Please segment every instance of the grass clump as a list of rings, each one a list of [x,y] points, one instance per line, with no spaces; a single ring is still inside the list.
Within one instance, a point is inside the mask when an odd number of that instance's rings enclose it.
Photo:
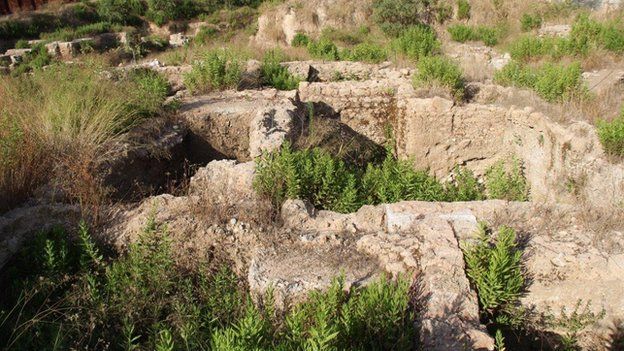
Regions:
[[[151,217],[136,242],[131,244],[126,253],[118,257],[106,254],[92,239],[86,226],[82,223],[76,236],[70,238],[65,231],[58,229],[40,235],[21,252],[0,278],[6,289],[0,299],[0,331],[4,337],[0,341],[0,348],[23,350],[45,349],[52,345],[57,349],[98,349],[104,345],[112,345],[113,349],[146,350],[204,350],[288,350],[311,349],[333,350],[370,349],[412,349],[415,338],[414,313],[410,305],[410,282],[402,277],[394,281],[383,278],[364,287],[345,289],[343,278],[336,278],[327,291],[313,291],[306,301],[287,308],[283,314],[276,313],[271,291],[262,297],[258,306],[254,305],[241,280],[219,263],[202,261],[191,267],[179,266],[165,226],[157,224]]]
[[[517,159],[513,158],[510,166],[504,160],[500,161],[487,170],[485,184],[487,191],[488,198],[501,199],[512,201],[528,201],[529,193],[529,186],[526,181],[522,167],[520,163]]]
[[[435,33],[432,28],[428,26],[421,25],[419,26],[412,26],[402,31],[397,38],[393,40],[392,45],[395,51],[406,56],[411,59],[418,60],[423,57],[437,54],[440,50],[441,45],[437,38]]]
[[[160,112],[165,94],[165,81],[154,73],[134,73],[116,80],[105,79],[98,72],[99,68],[87,65],[82,67],[53,64],[33,75],[0,78],[0,99],[4,102],[0,108],[0,125],[6,126],[0,134],[1,138],[11,142],[3,143],[0,167],[0,209],[7,209],[28,197],[37,186],[50,181],[63,188],[69,197],[81,203],[95,200],[100,195],[96,180],[92,179],[91,166],[106,154],[106,147],[121,134],[144,118]]]
[[[184,76],[184,83],[192,94],[218,90],[222,90],[236,87],[240,79],[242,72],[242,65],[238,58],[234,56],[231,52],[224,50],[213,50],[205,53],[201,55],[199,60],[193,63],[191,71]]]
[[[457,16],[456,14],[457,19],[461,20],[465,20],[470,19],[470,15],[471,7],[470,3],[466,0],[457,0]]]
[[[619,157],[624,157],[624,110],[619,116],[611,121],[599,121],[597,124],[598,135],[605,151],[608,154]]]
[[[521,18],[520,21],[521,26],[521,30],[525,32],[532,30],[538,29],[541,27],[542,23],[542,19],[541,15],[537,14],[534,14],[524,13]]]
[[[122,30],[122,26],[112,24],[109,22],[98,22],[96,23],[88,24],[77,27],[76,28],[68,27],[61,28],[51,33],[42,33],[40,37],[45,40],[54,41],[70,41],[94,35],[105,33],[120,31]]]
[[[45,66],[49,65],[52,61],[52,59],[48,52],[44,44],[38,44],[32,48],[30,52],[26,53],[22,58],[22,60],[17,66],[11,73],[14,76],[18,76],[30,71],[37,70],[41,70]]]
[[[432,85],[439,85],[450,89],[456,99],[463,99],[465,87],[462,70],[455,62],[447,58],[440,56],[432,56],[430,57],[422,57],[417,64],[417,73],[414,75],[413,82],[415,86]]]
[[[536,68],[513,61],[495,74],[495,81],[503,85],[529,88],[533,90],[544,99],[551,102],[569,100],[569,99],[587,94],[587,89],[583,82],[581,65],[577,62],[569,65],[546,63]]]
[[[263,59],[261,70],[261,79],[264,85],[270,86],[280,90],[292,90],[296,89],[303,78],[292,75],[285,66],[281,65],[282,59],[282,54],[279,52],[274,50],[266,53]]]
[[[500,29],[483,26],[479,26],[475,27],[461,24],[456,24],[448,27],[447,29],[451,36],[452,40],[463,43],[467,41],[481,41],[488,46],[495,46],[499,41],[502,34]]]

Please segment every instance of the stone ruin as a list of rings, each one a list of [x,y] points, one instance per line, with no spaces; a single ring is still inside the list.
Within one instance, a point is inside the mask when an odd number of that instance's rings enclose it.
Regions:
[[[192,97],[181,87],[179,74],[188,68],[149,66],[172,79],[181,106],[177,122],[162,122],[131,132],[113,159],[101,166],[107,182],[123,199],[132,199],[134,206],[113,207],[102,238],[121,248],[135,240],[149,215],[167,224],[178,251],[191,257],[202,257],[214,250],[224,252],[240,275],[246,277],[253,295],[258,296],[274,286],[278,305],[284,306],[305,296],[308,291],[327,287],[333,277],[343,272],[347,285],[363,285],[382,274],[410,274],[418,297],[418,323],[421,340],[426,350],[493,349],[495,344],[480,321],[476,294],[468,282],[460,244],[474,236],[479,221],[515,227],[526,243],[525,260],[531,282],[521,304],[539,314],[574,307],[578,300],[591,301],[593,311],[606,310],[605,318],[582,338],[586,349],[602,349],[624,315],[624,234],[621,225],[597,227],[588,217],[595,211],[615,214],[624,199],[624,166],[608,161],[592,126],[584,122],[559,123],[551,120],[544,112],[528,107],[503,104],[505,96],[528,93],[488,84],[473,84],[471,99],[462,104],[412,87],[410,70],[394,68],[387,64],[307,62],[284,63],[291,72],[307,79],[295,91],[284,92],[271,89],[216,92]],[[356,140],[363,145],[381,145],[387,141],[386,128],[392,127],[399,157],[412,160],[416,168],[425,169],[442,179],[457,165],[465,166],[480,176],[495,162],[515,157],[522,162],[530,189],[531,202],[486,201],[442,203],[412,201],[364,207],[351,215],[317,210],[302,200],[289,200],[282,206],[278,226],[256,221],[267,204],[253,189],[255,158],[267,151],[278,149],[286,140],[295,143],[305,130],[310,106],[344,138]],[[77,207],[42,203],[12,211],[0,219],[0,266],[18,249],[24,237],[50,218],[66,218],[69,223],[79,215]],[[163,190],[163,174],[173,174],[186,162],[198,165],[185,194],[172,195]],[[151,187],[161,190],[149,198],[138,190]]]

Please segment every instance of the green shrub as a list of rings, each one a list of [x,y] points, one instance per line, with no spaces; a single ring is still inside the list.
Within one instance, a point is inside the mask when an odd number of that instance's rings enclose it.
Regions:
[[[538,14],[532,14],[524,13],[521,18],[520,20],[521,26],[521,30],[525,32],[528,31],[540,28],[542,24],[542,17]]]
[[[583,83],[581,66],[577,63],[569,65],[560,65],[548,63],[536,68],[529,67],[513,61],[495,74],[495,81],[503,85],[511,85],[533,89],[542,97],[548,101],[564,101],[576,96],[581,96],[587,93],[587,89]]]
[[[350,49],[345,49],[340,55],[342,60],[357,61],[367,62],[374,63],[379,63],[387,60],[388,57],[387,50],[383,47],[379,45],[371,43],[363,43],[357,45]]]
[[[439,52],[441,45],[436,36],[435,32],[428,26],[412,26],[402,31],[400,35],[392,42],[392,47],[398,52],[412,59],[417,60],[423,57],[433,55]]]
[[[53,61],[48,52],[44,44],[38,44],[33,47],[30,52],[26,53],[22,58],[22,60],[12,72],[12,76],[18,76],[24,73],[29,72],[33,70],[39,70],[48,65]]]
[[[114,25],[108,22],[98,22],[77,27],[76,28],[68,27],[61,28],[51,33],[42,33],[40,37],[42,39],[54,41],[54,40],[65,41],[70,41],[94,35],[118,31],[122,30],[122,27],[118,25]]]
[[[98,0],[97,5],[97,11],[99,16],[104,20],[112,23],[131,24],[136,23],[136,19],[143,14],[145,10],[144,3],[140,0]]]
[[[470,14],[471,8],[470,3],[466,0],[457,0],[457,19],[462,20],[470,19]]]
[[[405,350],[413,348],[416,338],[415,316],[411,304],[410,281],[402,277],[392,281],[384,277],[363,287],[346,289],[343,278],[335,278],[327,291],[312,291],[306,300],[287,308],[283,314],[276,313],[272,292],[267,292],[255,306],[242,283],[225,265],[212,270],[207,266],[215,263],[202,261],[190,268],[179,266],[165,227],[154,222],[152,216],[136,243],[131,244],[126,253],[117,258],[104,256],[91,238],[85,224],[81,225],[76,240],[68,240],[68,234],[59,229],[40,235],[20,253],[9,271],[1,277],[5,289],[0,299],[0,331],[4,337],[0,341],[1,348],[30,350],[45,349],[51,345],[58,349],[98,349],[103,342],[121,349],[138,350],[298,350],[311,349],[334,350]]]
[[[193,63],[191,71],[184,76],[184,83],[191,93],[196,93],[233,88],[239,83],[242,70],[242,66],[238,59],[230,52],[225,50],[215,50],[203,54],[200,60]]]
[[[306,34],[302,33],[296,33],[291,43],[292,47],[307,47],[310,41],[310,39]]]
[[[16,49],[23,49],[30,48],[30,45],[27,40],[23,39],[21,39],[17,41],[14,46],[15,46]]]
[[[137,95],[132,100],[141,102],[134,107],[138,113],[144,116],[148,116],[156,114],[162,110],[162,105],[168,94],[170,88],[169,83],[166,78],[154,71],[149,69],[135,69],[129,73],[129,80],[136,84],[137,88],[133,93]]]
[[[205,43],[209,42],[217,37],[219,33],[219,31],[216,27],[201,26],[193,39],[194,44],[195,43]]]
[[[501,35],[501,31],[499,29],[482,26],[473,27],[461,24],[456,24],[448,27],[447,29],[451,36],[452,40],[459,42],[474,41],[481,41],[488,46],[493,46],[497,44]]]
[[[322,37],[317,41],[310,41],[307,46],[308,52],[315,58],[332,61],[340,60],[340,53],[336,45],[330,40],[326,38]]]
[[[522,251],[519,249],[515,231],[511,228],[504,226],[499,228],[495,237],[484,224],[480,223],[475,242],[462,242],[462,248],[466,265],[466,273],[472,285],[476,288],[481,312],[487,321],[497,327],[504,326],[516,327],[517,323],[519,299],[525,287],[525,278],[523,274],[522,259]]]
[[[345,213],[354,211],[364,204],[374,205],[409,200],[434,201],[472,201],[484,198],[482,188],[469,170],[458,169],[453,183],[444,185],[423,171],[416,171],[409,160],[399,160],[389,152],[384,161],[378,165],[369,163],[365,169],[349,165],[319,148],[296,151],[287,144],[280,150],[265,155],[257,161],[257,175],[254,185],[258,193],[269,198],[277,208],[287,199],[306,199],[319,209],[325,209]]]
[[[488,198],[493,199],[501,199],[511,201],[528,201],[529,197],[529,185],[527,184],[522,166],[516,158],[513,158],[510,166],[503,160],[498,162],[486,171],[485,185],[487,192]]]
[[[452,15],[452,10],[441,1],[435,0],[375,0],[373,3],[373,17],[375,21],[387,35],[393,36],[397,36],[404,30],[415,25],[428,25],[436,22],[442,22],[449,17],[449,11]]]
[[[261,78],[264,85],[271,86],[280,90],[296,90],[302,78],[294,76],[288,71],[287,67],[281,65],[282,59],[282,54],[277,51],[269,51],[264,56],[261,68]]]
[[[453,61],[447,58],[438,56],[432,56],[430,57],[422,57],[417,64],[417,71],[413,79],[415,86],[430,85],[435,84],[449,88],[457,99],[463,99],[465,86],[462,72],[459,66]]]
[[[624,156],[624,111],[621,116],[611,121],[599,121],[597,124],[598,135],[606,153],[617,156],[622,157]]]

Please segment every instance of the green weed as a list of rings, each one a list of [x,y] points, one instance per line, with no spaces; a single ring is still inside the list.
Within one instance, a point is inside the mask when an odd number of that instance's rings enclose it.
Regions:
[[[502,36],[502,32],[500,29],[483,26],[479,26],[475,27],[461,24],[456,24],[448,27],[447,29],[451,36],[452,40],[459,42],[474,41],[481,41],[488,46],[495,46]]]
[[[310,38],[305,34],[301,33],[297,33],[293,39],[291,43],[291,46],[296,47],[307,47],[310,41]]]
[[[310,41],[307,46],[308,51],[311,56],[315,58],[331,61],[335,61],[340,59],[340,53],[338,48],[331,40],[324,37],[322,37],[317,41]]]
[[[264,85],[271,86],[279,90],[292,90],[296,89],[303,78],[294,76],[288,71],[287,67],[281,65],[282,59],[282,54],[279,52],[274,50],[266,53],[263,59],[261,70],[261,78]]]
[[[529,186],[526,181],[522,166],[516,158],[513,158],[510,166],[503,159],[487,170],[485,185],[487,192],[489,198],[496,199],[502,199],[512,201],[528,201],[529,193]]]
[[[397,38],[393,40],[392,45],[393,49],[399,53],[404,55],[411,59],[418,60],[423,57],[433,55],[439,53],[441,45],[436,36],[435,32],[428,26],[412,26],[402,31]]]
[[[470,19],[470,14],[471,8],[470,3],[466,0],[457,0],[457,19],[462,20]]]
[[[442,1],[434,0],[375,0],[373,3],[373,17],[375,21],[386,34],[393,37],[397,36],[404,30],[415,25],[428,25],[437,22],[442,22],[452,16],[452,9]]]
[[[379,45],[371,43],[361,43],[349,49],[344,49],[340,54],[341,59],[345,60],[354,61],[368,62],[373,63],[379,63],[387,60],[388,56],[387,50],[383,47]]]
[[[624,110],[620,116],[611,121],[599,121],[597,124],[598,135],[606,153],[616,156],[623,157],[624,155]]]
[[[419,86],[436,84],[450,89],[455,97],[460,100],[463,99],[465,87],[462,71],[456,63],[447,58],[439,56],[433,56],[429,57],[425,56],[420,59],[417,64],[417,73],[414,75],[413,82],[415,86]]]
[[[227,89],[235,87],[239,82],[242,71],[242,65],[238,59],[231,52],[224,50],[215,50],[203,54],[199,60],[193,63],[192,69],[188,74],[184,75],[184,83],[192,94],[196,93]]]
[[[534,14],[524,13],[521,18],[520,20],[521,26],[521,30],[525,32],[528,31],[540,28],[542,24],[542,17],[538,14]]]

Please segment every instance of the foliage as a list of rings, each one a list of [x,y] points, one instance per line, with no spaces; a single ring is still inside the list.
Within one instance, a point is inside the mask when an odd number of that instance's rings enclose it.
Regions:
[[[143,1],[139,0],[98,0],[97,5],[97,11],[99,16],[104,20],[113,23],[118,23],[127,25],[136,23],[139,16],[143,15],[145,8]]]
[[[462,70],[460,68],[455,62],[447,58],[439,56],[433,56],[429,57],[422,57],[417,64],[417,72],[414,76],[413,81],[415,86],[438,84],[438,85],[449,88],[457,99],[463,99],[465,86]]]
[[[23,39],[21,39],[17,41],[14,46],[17,49],[23,49],[30,48],[30,45],[27,40]]]
[[[278,51],[274,50],[272,51],[268,51],[264,56],[261,68],[261,77],[263,84],[273,87],[279,90],[293,90],[297,88],[302,78],[292,75],[285,66],[281,65],[282,59],[282,54]]]
[[[620,20],[614,20],[602,22],[591,19],[586,15],[581,15],[576,20],[572,27],[570,35],[566,37],[550,37],[522,36],[510,45],[509,51],[513,59],[527,61],[544,57],[549,57],[556,59],[566,56],[579,57],[577,56],[585,57],[590,51],[600,49],[616,53],[620,53],[624,52],[624,23]]]
[[[387,60],[388,57],[387,50],[383,47],[377,44],[371,43],[362,43],[357,45],[352,48],[343,50],[340,55],[342,60],[357,61],[367,62],[374,63],[379,63]]]
[[[599,121],[597,124],[598,134],[601,142],[604,148],[607,153],[615,156],[624,157],[624,110],[620,116],[610,121]]]
[[[495,73],[495,81],[503,85],[510,85],[529,88],[533,90],[546,100],[551,102],[568,100],[574,97],[582,96],[587,93],[587,89],[583,82],[582,75],[582,70],[579,63],[574,63],[569,65],[546,63],[536,68],[531,67],[512,61],[501,70]]]
[[[498,350],[504,350],[505,346],[502,331],[507,330],[518,330],[523,328],[523,323],[526,319],[526,312],[519,304],[519,299],[525,287],[526,281],[523,271],[522,252],[518,246],[516,234],[512,228],[504,226],[500,227],[495,235],[484,223],[480,223],[478,229],[476,238],[470,241],[463,242],[461,246],[466,264],[466,273],[471,283],[476,290],[479,302],[480,311],[488,326],[496,330],[496,344]]]
[[[184,76],[184,83],[191,93],[196,93],[233,88],[238,84],[242,71],[242,66],[239,60],[230,51],[222,50],[213,50],[202,54],[199,60],[193,63],[191,71]]]
[[[6,289],[0,300],[0,331],[5,338],[0,339],[0,347],[19,350],[44,349],[53,344],[56,349],[98,349],[104,344],[131,350],[215,349],[220,350],[297,350],[302,349],[333,350],[412,349],[415,338],[414,314],[410,305],[410,281],[402,277],[394,281],[383,278],[364,287],[345,289],[343,277],[335,279],[327,291],[315,291],[303,302],[286,309],[283,316],[276,313],[271,291],[255,306],[239,280],[226,266],[211,270],[205,261],[186,269],[178,265],[165,227],[157,224],[151,216],[137,242],[131,244],[126,254],[119,257],[105,256],[92,239],[85,225],[81,224],[78,237],[71,240],[65,231],[58,229],[41,234],[20,253],[9,271],[0,278]]]
[[[48,52],[44,44],[38,44],[33,47],[30,52],[26,53],[22,58],[22,60],[12,72],[12,76],[18,76],[24,73],[29,72],[35,70],[39,70],[48,65],[53,61]]]
[[[474,41],[483,41],[488,46],[493,46],[497,44],[500,39],[502,32],[500,29],[483,26],[479,26],[475,27],[462,24],[456,24],[448,27],[447,29],[451,36],[452,40],[459,42]]]
[[[118,25],[114,25],[108,22],[95,22],[97,23],[88,24],[74,28],[72,27],[66,27],[60,28],[53,32],[40,34],[41,39],[52,41],[71,41],[77,39],[99,34],[120,31],[122,28]]]
[[[521,30],[525,32],[528,31],[540,28],[542,24],[542,18],[538,13],[534,14],[524,13],[521,18],[520,20],[521,26]]]
[[[291,43],[291,46],[296,47],[307,47],[310,41],[310,39],[306,34],[302,33],[296,33]]]
[[[470,3],[466,0],[457,0],[457,19],[462,20],[470,19],[470,14],[471,8]]]
[[[337,46],[329,39],[322,37],[317,41],[310,41],[307,46],[308,51],[311,56],[315,58],[332,61],[340,60],[340,53]]]
[[[397,38],[393,40],[392,47],[398,52],[412,59],[417,60],[423,57],[433,55],[439,52],[441,45],[437,38],[435,33],[432,28],[428,26],[421,25],[419,26],[412,26],[402,31]]]
[[[428,25],[437,22],[442,22],[450,17],[449,8],[443,1],[433,0],[375,0],[373,3],[373,17],[375,21],[387,35],[395,37],[400,34],[403,30],[415,25]]]
[[[363,169],[348,165],[341,160],[318,148],[296,151],[288,144],[280,150],[264,155],[257,163],[257,175],[254,186],[259,193],[268,197],[277,208],[287,199],[308,199],[315,207],[345,213],[354,211],[364,204],[392,203],[405,200],[440,201],[470,201],[484,198],[482,188],[470,171],[457,168],[454,182],[444,185],[423,171],[416,171],[409,160],[400,161],[389,151],[384,161],[377,165],[370,163]]]
[[[598,313],[593,312],[590,307],[591,302],[587,301],[583,307],[583,302],[580,298],[575,305],[573,310],[569,313],[565,307],[562,307],[559,316],[556,317],[549,312],[544,317],[547,326],[556,330],[562,331],[561,344],[561,349],[567,351],[574,351],[582,349],[578,342],[578,338],[580,333],[587,328],[591,327],[605,317],[605,310],[603,309]]]
[[[529,186],[526,181],[522,167],[519,161],[514,157],[509,165],[503,160],[498,162],[487,170],[485,185],[487,192],[489,198],[498,199],[502,199],[510,201],[528,201],[529,193]]]

